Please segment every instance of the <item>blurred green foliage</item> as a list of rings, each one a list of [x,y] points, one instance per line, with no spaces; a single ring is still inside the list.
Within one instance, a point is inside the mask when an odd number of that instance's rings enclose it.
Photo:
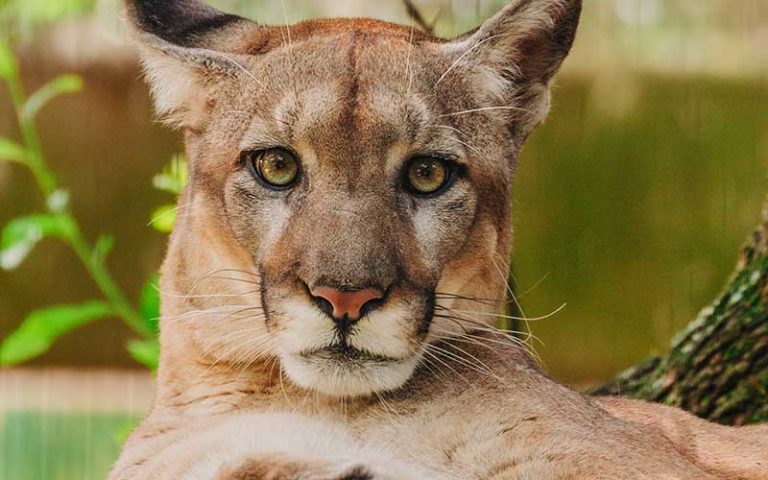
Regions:
[[[188,180],[188,169],[186,160],[183,155],[176,155],[161,173],[157,174],[153,179],[153,186],[159,190],[171,194],[174,198],[182,192]],[[161,205],[153,212],[150,224],[158,231],[162,233],[170,233],[175,222],[177,209],[175,203],[166,203]]]
[[[0,365],[10,365],[22,362],[41,354],[48,350],[58,337],[87,323],[112,315],[112,309],[108,303],[99,301],[94,301],[78,305],[60,305],[37,311],[29,315],[18,329],[3,341],[0,351]]]
[[[140,296],[138,308],[134,307],[112,277],[105,260],[113,245],[113,238],[108,235],[101,235],[92,244],[86,239],[76,218],[69,208],[69,192],[60,185],[55,174],[49,167],[45,159],[35,122],[37,114],[50,102],[61,95],[78,92],[83,86],[82,79],[75,75],[62,75],[47,83],[30,95],[25,93],[17,60],[8,44],[0,42],[0,79],[8,86],[22,139],[21,144],[7,138],[0,138],[0,161],[12,162],[31,171],[45,201],[43,211],[16,218],[7,223],[0,234],[0,267],[9,270],[16,269],[44,238],[56,238],[66,243],[79,258],[104,297],[103,301],[92,300],[78,305],[58,305],[31,312],[18,328],[0,343],[0,365],[13,365],[43,354],[63,335],[91,322],[107,318],[117,318],[127,325],[139,339],[131,339],[125,344],[134,359],[153,370],[157,368],[159,353],[157,321],[160,309],[158,280],[156,275],[149,279]],[[154,184],[157,188],[175,195],[183,189],[187,178],[186,162],[180,157],[175,157],[169,166],[154,178]],[[163,205],[161,218],[155,216],[154,227],[163,232],[169,232],[175,218],[175,210],[172,205]]]
[[[50,22],[91,12],[96,6],[98,0],[0,0],[0,40],[6,40],[10,37],[25,36],[37,28]]]
[[[739,246],[757,223],[768,185],[768,83],[762,79],[644,74],[625,79],[613,77],[608,82],[575,76],[560,77],[554,93],[552,111],[546,123],[532,135],[522,156],[515,183],[514,218],[516,229],[513,257],[525,312],[532,316],[545,315],[567,302],[565,310],[545,321],[531,323],[533,331],[547,346],[541,350],[548,370],[559,379],[576,382],[610,378],[620,367],[627,367],[649,355],[666,352],[673,335],[696,317],[697,310],[713,301],[734,267]]]

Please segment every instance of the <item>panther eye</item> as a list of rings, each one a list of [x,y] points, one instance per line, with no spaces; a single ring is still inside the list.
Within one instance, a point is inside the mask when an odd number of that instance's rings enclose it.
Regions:
[[[411,191],[417,194],[426,195],[433,194],[438,192],[448,185],[451,178],[451,164],[447,160],[436,157],[424,156],[417,156],[409,161],[406,168],[406,179],[407,185]]]
[[[272,148],[264,150],[243,153],[253,173],[268,186],[277,189],[284,189],[290,187],[298,178],[300,169],[298,160],[295,154],[286,149],[280,148]]]

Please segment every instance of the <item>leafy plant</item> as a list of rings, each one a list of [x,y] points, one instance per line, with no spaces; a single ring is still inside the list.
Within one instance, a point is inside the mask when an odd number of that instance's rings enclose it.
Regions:
[[[183,191],[188,179],[188,173],[187,162],[183,155],[176,155],[161,173],[157,174],[153,179],[153,184],[156,189],[172,194],[175,197]],[[158,231],[162,233],[170,233],[175,222],[177,209],[174,203],[167,203],[160,206],[153,212],[150,224]]]
[[[61,75],[28,96],[22,85],[18,62],[8,45],[0,42],[0,80],[8,86],[21,137],[20,143],[0,136],[0,161],[11,162],[27,169],[33,176],[44,200],[44,205],[41,211],[10,221],[0,233],[0,267],[6,270],[16,269],[43,238],[55,238],[67,244],[78,258],[99,289],[103,298],[76,305],[57,305],[30,313],[18,328],[0,343],[0,365],[12,365],[42,355],[61,336],[89,323],[109,318],[117,318],[130,328],[138,338],[129,341],[126,346],[132,357],[149,368],[156,369],[159,350],[157,338],[159,310],[159,299],[156,275],[149,279],[142,292],[137,306],[132,304],[109,272],[106,259],[113,246],[113,239],[108,235],[101,235],[92,243],[83,235],[81,227],[69,206],[69,193],[59,182],[55,174],[46,163],[35,121],[37,114],[50,101],[62,95],[78,92],[84,83],[77,75]],[[186,181],[186,164],[177,157],[166,170],[155,178],[155,186],[172,194],[180,192]],[[166,218],[159,226],[161,231],[169,231],[175,216],[173,208],[164,206]]]

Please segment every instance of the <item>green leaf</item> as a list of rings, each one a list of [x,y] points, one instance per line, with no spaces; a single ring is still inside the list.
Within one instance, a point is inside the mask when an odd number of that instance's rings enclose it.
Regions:
[[[4,138],[0,138],[0,160],[3,160],[20,163],[25,163],[27,152],[20,144]]]
[[[145,323],[151,330],[157,334],[159,330],[158,325],[158,320],[160,316],[160,299],[158,283],[159,279],[158,274],[153,274],[144,285],[141,293],[139,305],[140,314]]]
[[[157,174],[153,179],[153,184],[156,189],[177,195],[183,191],[188,181],[188,163],[183,155],[175,155],[161,173]]]
[[[0,78],[7,81],[16,77],[18,73],[18,64],[15,56],[9,45],[4,42],[0,42]]]
[[[150,225],[156,230],[162,233],[170,233],[175,225],[176,217],[176,207],[171,204],[166,204],[155,209],[152,214]]]
[[[69,238],[76,228],[70,216],[63,214],[39,214],[15,219],[5,226],[0,237],[0,265],[3,269],[10,270],[19,266],[39,241],[46,237]]]
[[[48,102],[57,97],[64,94],[77,92],[81,90],[83,86],[83,81],[81,77],[73,74],[66,74],[58,77],[46,84],[30,96],[22,107],[21,116],[24,121],[31,121],[37,114]]]
[[[139,309],[141,317],[144,322],[151,331],[155,333],[155,338],[140,340],[132,340],[127,343],[126,347],[134,359],[152,370],[156,370],[158,365],[159,353],[159,343],[156,336],[159,332],[158,321],[160,314],[160,300],[158,283],[159,279],[158,274],[153,274],[145,284],[142,290],[139,303]]]
[[[133,358],[140,363],[154,371],[157,369],[159,362],[159,355],[160,349],[158,339],[148,339],[146,340],[132,340],[127,343],[126,347]]]
[[[100,235],[97,239],[93,251],[93,256],[96,261],[100,263],[104,263],[109,253],[112,249],[114,245],[114,238],[110,235]]]
[[[31,313],[24,321],[20,327],[0,343],[0,365],[13,365],[35,357],[47,351],[54,342],[62,335],[78,327],[112,314],[112,309],[106,302],[94,301],[80,305],[66,305],[56,306]]]

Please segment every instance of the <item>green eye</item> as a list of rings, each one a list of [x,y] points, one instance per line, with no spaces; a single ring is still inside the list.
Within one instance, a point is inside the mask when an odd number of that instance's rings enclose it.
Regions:
[[[407,166],[406,173],[406,178],[408,186],[412,191],[418,194],[426,195],[435,193],[442,189],[449,182],[451,175],[450,166],[447,161],[437,157],[419,156],[410,160]]]
[[[299,175],[299,164],[298,160],[294,154],[286,149],[278,148],[274,148],[265,150],[249,153],[251,166],[259,178],[269,186],[278,189],[283,189],[288,187],[296,181]]]

